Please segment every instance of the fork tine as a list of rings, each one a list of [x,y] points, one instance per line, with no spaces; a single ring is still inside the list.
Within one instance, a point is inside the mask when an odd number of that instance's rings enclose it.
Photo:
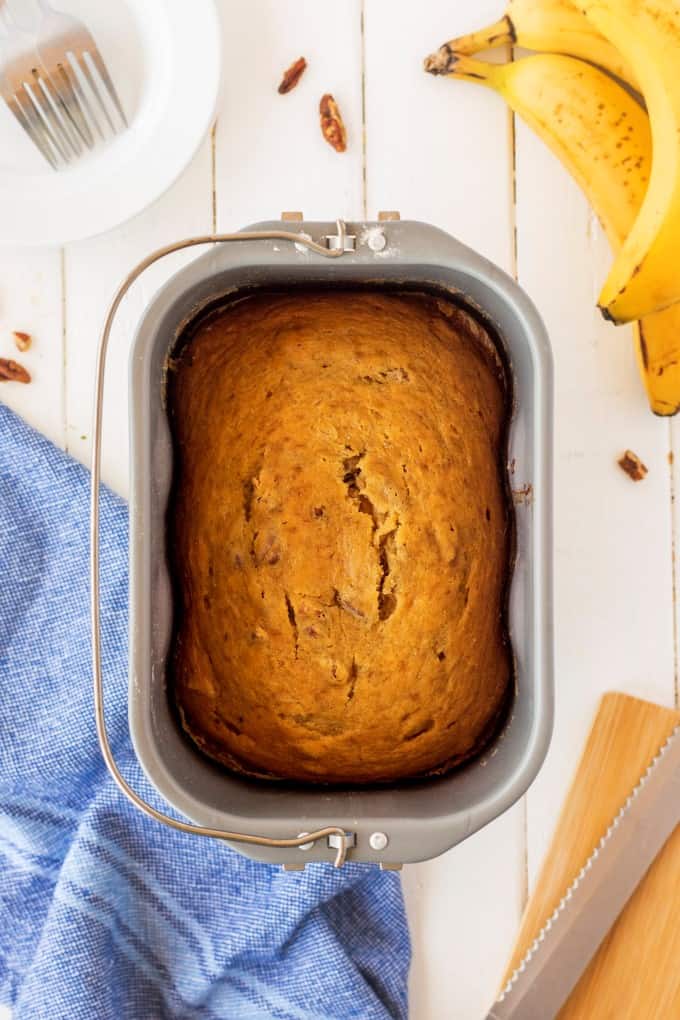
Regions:
[[[85,75],[86,80],[97,101],[100,109],[104,115],[113,135],[116,133],[115,126],[107,107],[103,99],[99,86],[88,61],[88,52],[84,50],[81,54],[77,63]]]
[[[116,130],[109,112],[101,96],[98,86],[87,62],[87,53],[84,51],[80,54],[80,58],[77,62],[88,83],[109,126],[112,133],[115,134]]]
[[[29,97],[38,115],[49,130],[51,136],[57,144],[66,162],[70,162],[73,156],[79,156],[79,151],[70,137],[66,129],[59,119],[39,85],[32,83],[24,82],[24,90]]]
[[[90,124],[93,124],[99,136],[103,141],[104,135],[100,125],[93,111],[89,100],[82,87],[77,74],[67,55],[63,62],[58,64],[57,68],[60,79],[70,88],[75,97],[75,103],[90,135]]]
[[[39,73],[40,80],[50,96],[53,102],[60,110],[63,116],[68,122],[79,139],[89,148],[93,148],[94,140],[92,134],[81,110],[68,78],[64,75],[56,84],[51,75],[43,68]]]
[[[59,170],[59,157],[56,153],[56,149],[52,147],[50,142],[45,132],[40,130],[43,125],[36,125],[35,130],[32,123],[24,112],[20,103],[15,95],[11,99],[7,100],[7,106],[20,124],[23,130],[27,133],[31,140],[54,170]]]
[[[44,81],[37,68],[33,69],[34,82],[31,86],[31,95],[39,104],[43,117],[51,128],[53,133],[59,136],[63,146],[69,148],[74,155],[78,156],[82,155],[82,146],[77,134],[61,113],[52,95],[44,86]]]
[[[87,51],[93,62],[122,121],[126,129],[129,125],[126,116],[114,85],[106,66],[96,45],[93,45],[91,50]]]
[[[22,107],[36,130],[43,128],[43,132],[47,136],[65,164],[70,162],[72,155],[65,143],[63,133],[55,130],[54,118],[49,120],[45,117],[29,83],[25,82],[22,89],[15,94],[20,98],[20,93],[26,97]]]
[[[25,112],[19,99],[16,94],[11,99],[7,100],[7,106],[44,157],[56,172],[59,168],[59,159],[56,148],[49,138],[37,114],[33,111],[32,118]]]

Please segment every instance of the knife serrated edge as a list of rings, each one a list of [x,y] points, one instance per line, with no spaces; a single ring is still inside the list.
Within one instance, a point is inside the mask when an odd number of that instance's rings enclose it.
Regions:
[[[650,776],[663,758],[676,738],[680,738],[680,724],[678,724],[669,735],[619,810],[607,829],[543,926],[503,988],[496,1000],[497,1005],[502,1003],[512,991],[517,982],[522,976],[576,891],[603,851],[612,835],[619,826],[626,813],[647,782]]]

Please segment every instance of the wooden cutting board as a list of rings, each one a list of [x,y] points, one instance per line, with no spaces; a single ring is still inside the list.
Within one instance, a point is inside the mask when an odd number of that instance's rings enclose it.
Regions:
[[[503,982],[510,976],[617,811],[680,718],[679,713],[645,701],[614,693],[604,695],[532,896],[528,902],[513,955]],[[680,1020],[680,830],[678,826],[635,892],[559,1014],[559,1020]]]

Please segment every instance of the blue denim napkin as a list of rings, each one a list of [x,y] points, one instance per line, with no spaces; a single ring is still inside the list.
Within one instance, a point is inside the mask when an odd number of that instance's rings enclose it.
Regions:
[[[155,1020],[186,1018],[233,1020],[382,1020],[407,1017],[407,978],[410,948],[398,876],[361,865],[310,865],[300,874],[250,862],[220,843],[175,833],[136,812],[110,780],[100,756],[93,725],[88,608],[88,474],[0,404],[0,1000],[13,1006],[15,1020]],[[133,757],[127,729],[127,512],[124,503],[105,491],[102,503],[102,590],[103,648],[110,736],[123,772],[152,803],[161,804]]]

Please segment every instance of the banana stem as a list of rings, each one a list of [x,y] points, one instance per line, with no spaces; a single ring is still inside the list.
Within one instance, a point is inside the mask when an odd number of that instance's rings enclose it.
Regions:
[[[450,69],[446,76],[452,78],[470,81],[488,86],[492,88],[498,88],[499,80],[503,74],[506,65],[493,64],[462,55],[454,54],[450,62]]]
[[[498,21],[478,31],[457,37],[443,44],[438,50],[427,57],[424,62],[424,67],[427,72],[437,75],[447,75],[453,70],[453,64],[460,55],[473,55],[485,49],[495,48],[504,44],[513,45],[516,40],[516,33],[512,20],[506,15]]]

